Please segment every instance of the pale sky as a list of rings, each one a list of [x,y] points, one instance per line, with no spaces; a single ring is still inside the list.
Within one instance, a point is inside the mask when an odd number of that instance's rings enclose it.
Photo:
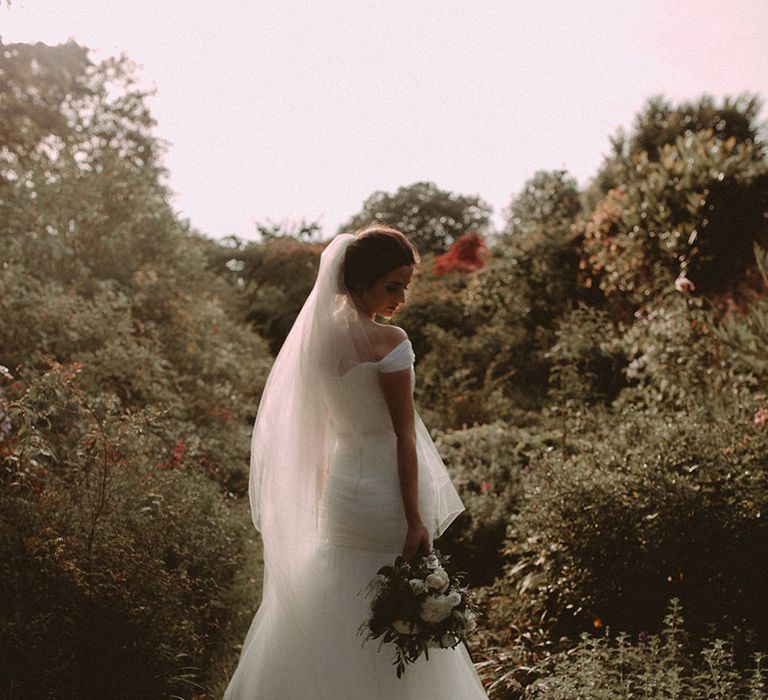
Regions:
[[[360,208],[367,195],[426,179],[458,194],[479,195],[492,205],[497,226],[510,199],[537,170],[565,168],[584,186],[609,150],[609,137],[620,125],[628,128],[648,97],[660,93],[675,101],[711,94],[717,98],[749,91],[768,98],[768,0],[389,0],[220,0],[211,3],[188,0],[12,0],[10,9],[0,5],[0,35],[5,43],[42,41],[51,45],[71,38],[94,49],[94,60],[123,52],[141,66],[142,81],[158,91],[149,104],[158,123],[154,133],[170,143],[165,160],[177,213],[206,235],[254,238],[256,221],[319,221],[327,237]]]

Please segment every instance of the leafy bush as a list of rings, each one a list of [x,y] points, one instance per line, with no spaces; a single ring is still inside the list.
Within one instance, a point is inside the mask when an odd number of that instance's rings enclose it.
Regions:
[[[716,410],[701,406],[686,413],[660,413],[627,409],[617,416],[605,416],[601,428],[596,422],[576,452],[553,451],[531,475],[519,513],[512,518],[507,546],[518,559],[509,574],[513,582],[527,591],[530,617],[549,616],[559,631],[569,634],[606,625],[634,633],[650,630],[671,597],[679,597],[688,611],[691,630],[702,635],[710,624],[723,631],[735,627],[752,630],[763,647],[768,639],[763,621],[768,618],[768,601],[763,593],[763,563],[768,555],[768,527],[764,516],[768,503],[768,431],[753,421],[752,410],[742,395],[738,404]]]
[[[473,424],[517,417],[524,410],[539,409],[546,399],[550,361],[546,355],[555,338],[555,320],[569,305],[566,289],[574,283],[567,275],[554,275],[552,271],[568,257],[575,259],[575,251],[557,248],[549,257],[540,250],[519,255],[492,259],[480,270],[467,276],[449,276],[456,288],[445,290],[444,297],[418,298],[422,313],[410,315],[407,306],[403,316],[403,324],[410,333],[410,327],[405,321],[417,320],[424,325],[417,331],[427,338],[428,353],[420,358],[418,368],[419,378],[417,399],[425,410],[432,410],[430,425],[457,428]],[[442,324],[449,309],[460,322],[452,327]],[[432,313],[440,321],[438,329],[429,325]]]
[[[501,422],[496,422],[476,427],[443,433],[436,438],[436,445],[448,468],[466,508],[439,541],[440,550],[455,556],[455,560],[468,571],[470,582],[476,585],[491,583],[502,571],[503,557],[501,552],[510,515],[516,511],[522,495],[522,474],[529,469],[534,456],[546,448],[547,435]]]
[[[292,235],[275,226],[270,234],[260,226],[264,241],[244,243],[235,237],[216,243],[208,241],[206,248],[208,265],[231,284],[232,304],[241,319],[247,322],[268,341],[272,353],[276,355],[283,343],[315,281],[323,245],[311,241],[312,225],[305,225],[298,231],[287,229]]]
[[[226,500],[214,482],[187,463],[180,449],[172,460],[164,460],[163,439],[154,432],[160,417],[155,409],[125,413],[116,397],[87,397],[77,383],[78,366],[53,365],[49,371],[27,383],[17,382],[0,396],[7,422],[0,438],[0,515],[0,578],[3,594],[0,606],[0,664],[4,669],[1,693],[20,697],[103,698],[161,697],[189,686],[199,672],[210,639],[222,614],[221,595],[237,566],[239,531],[228,512]]]
[[[764,382],[768,379],[768,294],[768,250],[755,245],[754,252],[756,261],[763,283],[762,294],[749,305],[745,313],[733,313],[718,323],[713,323],[713,331],[720,342],[737,353],[742,360],[758,378]]]
[[[621,403],[633,404],[662,405],[682,410],[693,402],[698,402],[711,395],[713,386],[728,379],[736,379],[728,368],[728,356],[711,333],[709,316],[696,301],[672,297],[667,303],[656,306],[649,306],[636,314],[635,323],[624,332],[621,344],[630,361],[626,368],[626,378],[630,388],[620,399]]]
[[[582,303],[559,319],[556,332],[556,340],[546,355],[552,363],[549,379],[549,394],[556,402],[562,404],[570,400],[577,400],[581,402],[612,401],[627,384],[624,372],[627,361],[621,341],[607,312],[586,305]]]
[[[463,337],[457,332],[449,332],[430,324],[422,330],[433,348],[418,365],[419,382],[416,397],[426,421],[431,427],[438,429],[459,429],[492,421],[508,419],[515,414],[515,408],[503,393],[500,374],[505,371],[507,357],[497,352],[506,339],[503,333],[498,329]]]
[[[616,184],[594,208],[591,218],[578,228],[583,238],[584,263],[607,296],[620,303],[636,308],[672,285],[672,281],[681,275],[691,279],[698,293],[721,294],[737,285],[752,266],[751,251],[754,242],[763,241],[768,234],[765,215],[768,210],[768,164],[763,143],[733,137],[724,140],[711,130],[689,131],[662,147],[657,155],[641,152],[616,157],[613,163]]]
[[[407,304],[397,314],[395,322],[406,330],[412,343],[418,362],[422,360],[433,347],[426,330],[428,326],[435,325],[442,329],[463,335],[469,333],[473,327],[472,320],[466,316],[464,307],[458,297],[467,282],[467,275],[448,275],[443,277],[435,276],[431,270],[430,258],[424,258],[421,263],[409,292]]]

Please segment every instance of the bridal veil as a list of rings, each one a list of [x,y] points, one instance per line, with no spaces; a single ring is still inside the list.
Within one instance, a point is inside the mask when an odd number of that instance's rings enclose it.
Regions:
[[[264,549],[265,573],[263,602],[277,607],[288,625],[291,611],[308,582],[303,580],[305,567],[319,543],[319,506],[335,436],[333,423],[325,399],[326,392],[352,368],[361,363],[375,361],[365,323],[343,285],[342,267],[347,246],[356,239],[353,234],[342,234],[335,237],[323,251],[315,284],[274,362],[261,399],[252,437],[249,494],[254,525],[261,532]],[[432,487],[434,522],[424,523],[437,538],[463,508],[447,472],[421,420],[416,418],[418,468],[427,470]]]

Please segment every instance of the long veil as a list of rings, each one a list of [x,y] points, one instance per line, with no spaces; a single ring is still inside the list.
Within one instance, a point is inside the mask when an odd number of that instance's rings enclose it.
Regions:
[[[253,521],[263,537],[265,574],[262,608],[266,603],[289,624],[291,611],[307,585],[302,576],[308,561],[319,544],[318,524],[319,506],[328,466],[329,453],[335,440],[333,425],[324,397],[329,386],[357,364],[375,359],[364,322],[344,286],[341,271],[346,249],[355,238],[354,234],[342,234],[335,237],[322,253],[316,282],[275,361],[263,393],[252,436],[249,492]],[[416,426],[420,467],[428,470],[433,488],[435,521],[430,528],[437,537],[464,508],[420,418]],[[258,615],[245,643],[247,644],[258,624]]]

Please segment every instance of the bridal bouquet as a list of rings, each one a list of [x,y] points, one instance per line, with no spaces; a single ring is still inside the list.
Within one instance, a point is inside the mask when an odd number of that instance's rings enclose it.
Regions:
[[[430,648],[454,648],[476,627],[477,609],[472,591],[462,584],[461,574],[449,574],[445,566],[451,558],[434,551],[431,555],[418,559],[413,565],[398,556],[393,566],[383,566],[367,587],[367,595],[372,596],[369,618],[361,625],[359,633],[366,635],[366,640],[381,638],[381,643],[392,642],[396,649],[395,665],[398,679],[405,673],[405,665],[414,662],[423,654],[428,661]]]

